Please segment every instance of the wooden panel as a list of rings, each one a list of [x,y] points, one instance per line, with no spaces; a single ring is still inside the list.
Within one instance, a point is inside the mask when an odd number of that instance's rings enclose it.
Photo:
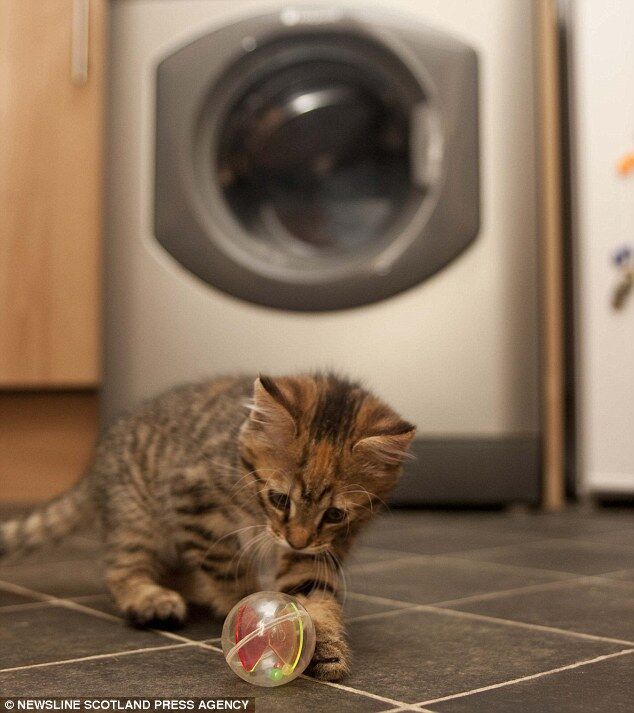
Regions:
[[[542,363],[543,473],[543,507],[549,510],[561,510],[565,504],[564,353],[564,309],[561,157],[559,73],[556,0],[536,0],[537,26],[539,126],[540,149],[541,253],[542,287]]]
[[[59,393],[0,393],[0,497],[0,502],[17,502],[30,503],[49,498],[68,488],[81,474],[89,461],[97,430],[97,395],[93,392]]]
[[[99,259],[102,175],[102,109],[104,70],[105,0],[90,0],[88,83],[79,86],[71,83],[71,53],[73,0],[1,0],[0,7],[0,129],[2,140],[0,163],[0,386],[72,386],[93,385],[99,380]]]

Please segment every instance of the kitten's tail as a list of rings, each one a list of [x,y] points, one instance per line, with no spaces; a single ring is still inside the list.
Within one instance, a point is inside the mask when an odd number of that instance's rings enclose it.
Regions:
[[[13,555],[19,556],[50,543],[57,542],[77,528],[92,512],[92,489],[88,478],[84,478],[70,490],[42,505],[23,517],[0,524],[0,560]]]

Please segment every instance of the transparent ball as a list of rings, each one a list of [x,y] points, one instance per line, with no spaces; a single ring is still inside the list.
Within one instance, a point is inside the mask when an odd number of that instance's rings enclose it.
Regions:
[[[260,686],[270,687],[282,685],[291,681],[303,672],[311,660],[315,646],[315,632],[312,620],[305,608],[293,597],[277,592],[258,592],[243,599],[230,611],[224,623],[222,634],[222,646],[226,661],[232,670],[245,681]]]

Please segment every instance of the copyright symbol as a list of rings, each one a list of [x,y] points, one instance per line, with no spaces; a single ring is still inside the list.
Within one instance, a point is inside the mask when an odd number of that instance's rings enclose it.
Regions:
[[[10,710],[14,708],[14,703],[12,700],[9,700],[5,701],[5,708],[8,710]]]

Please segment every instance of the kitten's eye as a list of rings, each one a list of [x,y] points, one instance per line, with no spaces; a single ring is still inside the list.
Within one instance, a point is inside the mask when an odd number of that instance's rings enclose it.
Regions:
[[[345,511],[339,508],[333,507],[329,507],[324,513],[322,520],[327,523],[339,523],[343,521],[346,515]]]
[[[275,508],[283,511],[289,508],[290,504],[289,497],[285,494],[274,491],[268,491],[268,497],[270,502]]]

